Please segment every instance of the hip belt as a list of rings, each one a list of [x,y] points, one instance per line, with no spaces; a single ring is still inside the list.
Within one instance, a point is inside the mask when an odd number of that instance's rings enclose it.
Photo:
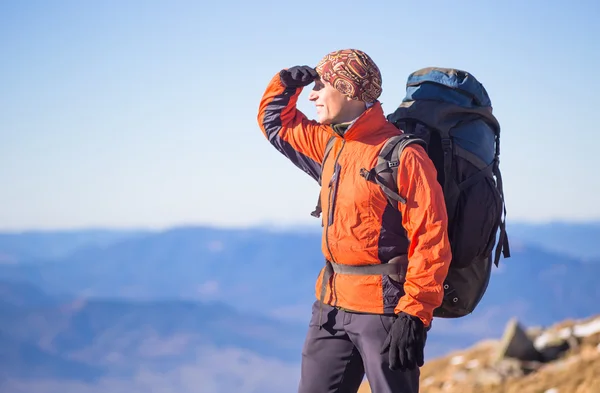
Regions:
[[[351,275],[385,275],[389,276],[394,280],[402,283],[405,281],[405,277],[408,259],[406,255],[403,256],[395,257],[386,263],[367,265],[346,265],[333,262],[326,259],[325,264],[325,269],[323,274],[320,297],[320,303],[323,304],[327,285],[331,279],[333,273]],[[319,317],[319,325],[321,325],[321,314]]]

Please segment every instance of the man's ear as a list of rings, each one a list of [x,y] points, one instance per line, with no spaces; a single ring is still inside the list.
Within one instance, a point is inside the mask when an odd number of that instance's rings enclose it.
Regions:
[[[362,105],[366,110],[367,106],[366,103],[363,101],[355,100],[345,95],[344,96],[347,102],[356,102],[362,104]]]

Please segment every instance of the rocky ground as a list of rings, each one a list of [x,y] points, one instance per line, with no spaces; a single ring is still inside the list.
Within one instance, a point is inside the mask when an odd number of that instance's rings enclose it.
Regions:
[[[600,316],[583,321],[568,321],[546,329],[533,328],[525,330],[515,320],[510,323],[502,340],[482,342],[471,348],[453,353],[443,358],[432,360],[426,363],[421,369],[421,393],[445,393],[449,392],[474,393],[600,393]],[[366,381],[361,388],[360,393],[371,392]]]

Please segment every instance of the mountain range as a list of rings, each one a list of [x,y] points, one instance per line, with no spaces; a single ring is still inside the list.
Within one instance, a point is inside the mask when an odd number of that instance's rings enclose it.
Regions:
[[[295,391],[302,344],[314,295],[314,282],[322,263],[319,232],[259,228],[229,229],[206,227],[180,227],[162,231],[115,231],[105,230],[0,234],[0,254],[4,263],[0,265],[0,388],[23,392],[56,391],[64,392],[143,391],[150,384],[158,392]],[[600,313],[600,288],[596,281],[600,274],[600,248],[594,248],[593,239],[600,239],[600,224],[522,224],[509,226],[513,257],[501,260],[500,268],[495,270],[486,296],[474,314],[458,320],[435,319],[425,357],[434,358],[486,338],[499,336],[510,317],[517,317],[528,325],[548,325],[564,319],[579,318]]]

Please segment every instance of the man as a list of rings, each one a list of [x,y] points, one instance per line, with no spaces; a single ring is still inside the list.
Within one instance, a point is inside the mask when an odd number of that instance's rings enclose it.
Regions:
[[[274,147],[316,180],[322,179],[321,198],[323,228],[322,250],[327,262],[317,278],[315,302],[303,351],[299,393],[356,392],[365,374],[374,393],[413,393],[419,390],[419,367],[423,365],[423,355],[427,331],[431,324],[433,310],[441,304],[445,279],[451,258],[445,202],[435,168],[423,147],[412,143],[401,153],[397,187],[407,203],[392,207],[379,186],[361,177],[361,168],[373,168],[384,141],[402,132],[386,120],[378,98],[382,92],[380,71],[370,57],[360,50],[346,49],[327,54],[315,68],[298,66],[282,70],[272,78],[261,100],[257,120],[264,134]],[[315,82],[308,99],[315,103],[318,121],[310,120],[295,107],[303,87]],[[327,142],[333,135],[334,143],[322,168]]]

